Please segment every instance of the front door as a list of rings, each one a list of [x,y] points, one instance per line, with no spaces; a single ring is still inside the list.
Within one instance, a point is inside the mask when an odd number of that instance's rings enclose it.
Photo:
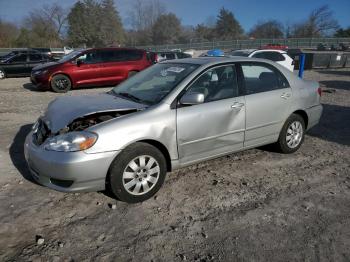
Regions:
[[[292,90],[287,80],[278,69],[267,63],[255,62],[246,62],[241,64],[244,78],[246,97],[246,122],[245,147],[259,146],[260,145],[275,142],[277,141],[282,126],[287,118],[290,111],[290,103],[292,96]]]
[[[189,88],[186,93],[203,93],[205,98],[204,103],[190,106],[183,106],[179,105],[177,109],[177,139],[180,164],[187,164],[238,150],[243,148],[245,124],[245,99],[239,92],[235,65],[231,64],[212,68],[201,74],[193,84]]]
[[[102,61],[101,60],[101,56],[100,52],[96,50],[92,50],[79,56],[76,60],[76,62],[70,76],[74,79],[78,86],[96,86],[101,85],[101,65]]]
[[[10,76],[12,75],[21,76],[25,76],[27,73],[27,54],[19,54],[15,56],[8,61],[8,65],[6,65],[6,74]]]

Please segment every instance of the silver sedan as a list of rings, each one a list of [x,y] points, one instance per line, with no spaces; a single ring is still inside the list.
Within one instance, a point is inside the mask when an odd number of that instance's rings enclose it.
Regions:
[[[58,98],[50,103],[44,115],[40,117],[33,127],[25,142],[25,155],[30,170],[34,178],[43,185],[63,192],[110,190],[121,200],[128,202],[139,202],[148,199],[158,191],[163,183],[167,172],[189,165],[228,154],[268,144],[274,144],[281,153],[293,153],[302,145],[306,131],[318,123],[322,113],[322,107],[320,103],[321,90],[318,83],[297,78],[293,73],[273,62],[265,60],[237,57],[235,58],[205,58],[174,60],[159,63],[141,72],[119,85],[109,92],[92,96],[70,96]]]

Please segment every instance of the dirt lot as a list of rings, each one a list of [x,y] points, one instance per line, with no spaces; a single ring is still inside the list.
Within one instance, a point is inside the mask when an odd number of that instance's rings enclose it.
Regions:
[[[4,79],[0,84],[0,261],[207,261],[350,261],[350,71],[342,70],[306,72],[306,78],[320,81],[326,91],[323,96],[324,112],[321,123],[309,132],[301,149],[293,155],[284,155],[261,149],[255,149],[195,165],[169,174],[163,187],[155,197],[143,203],[131,205],[117,201],[102,192],[68,194],[53,191],[31,182],[24,160],[23,149],[24,138],[33,123],[51,100],[60,95],[49,92],[37,92],[29,83],[29,78]],[[103,92],[109,88],[72,90],[68,95],[76,95]],[[36,242],[40,236],[45,240],[41,246]],[[110,207],[116,203],[116,210]]]

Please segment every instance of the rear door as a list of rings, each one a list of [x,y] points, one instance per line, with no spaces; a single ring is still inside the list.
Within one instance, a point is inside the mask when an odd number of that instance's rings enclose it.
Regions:
[[[30,74],[32,70],[32,68],[40,64],[46,63],[46,60],[44,56],[43,58],[43,55],[39,53],[28,54],[29,59],[27,65],[27,73]]]
[[[292,90],[287,80],[281,72],[276,68],[269,64],[261,62],[242,62],[241,67],[243,74],[244,84],[246,96],[245,95],[246,107],[246,120],[245,147],[256,146],[277,141],[281,128],[288,116],[290,111],[290,106],[292,95]]]
[[[179,106],[177,109],[177,139],[180,162],[183,164],[189,163],[238,150],[243,147],[245,123],[245,103],[244,96],[240,94],[237,81],[236,66],[233,64],[210,68],[200,75],[191,85],[186,93],[203,93],[205,98],[204,103],[190,106]]]
[[[120,49],[122,50],[105,50],[101,51],[102,55],[103,64],[101,66],[101,77],[105,84],[115,84],[119,83],[129,77],[128,76],[129,72],[134,71],[140,71],[144,68],[146,63],[142,61],[144,54],[144,52],[140,50],[126,50]]]

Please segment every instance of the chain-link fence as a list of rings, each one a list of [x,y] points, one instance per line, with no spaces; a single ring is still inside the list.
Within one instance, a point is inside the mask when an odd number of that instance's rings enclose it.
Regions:
[[[350,38],[289,38],[287,39],[264,39],[234,40],[220,41],[192,42],[181,44],[158,45],[136,46],[139,48],[158,51],[165,50],[179,49],[184,50],[188,49],[207,50],[219,48],[220,49],[236,49],[259,48],[268,44],[274,44],[285,45],[291,48],[316,48],[318,44],[322,43],[329,46],[333,45],[337,47],[340,43],[349,44],[350,42]]]

